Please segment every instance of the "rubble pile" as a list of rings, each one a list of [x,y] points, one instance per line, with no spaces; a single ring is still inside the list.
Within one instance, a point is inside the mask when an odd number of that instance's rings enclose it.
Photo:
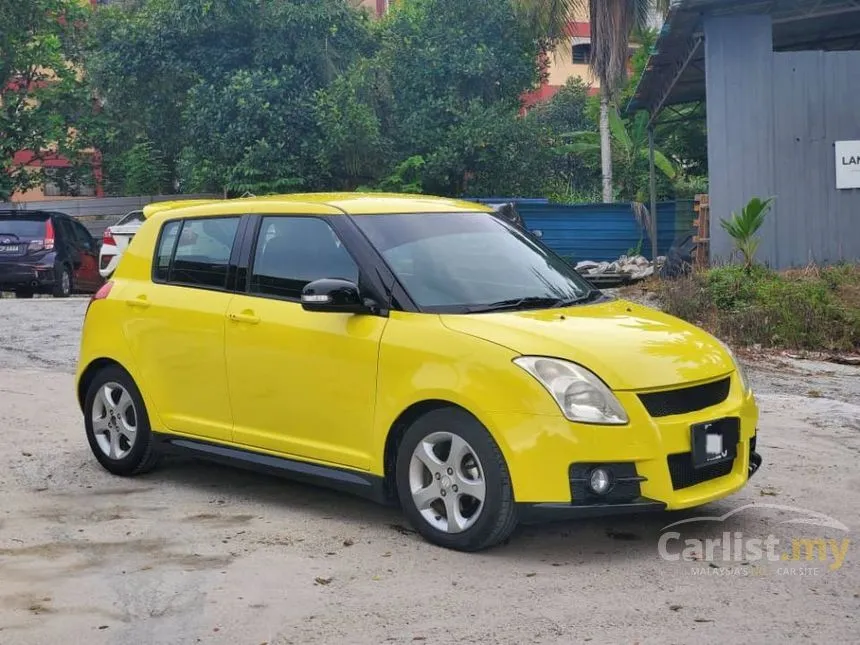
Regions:
[[[640,281],[655,274],[655,265],[642,255],[629,257],[623,254],[618,260],[611,262],[582,261],[575,266],[576,270],[586,278],[611,277],[626,283]],[[660,256],[657,260],[657,270],[665,261],[666,257]]]

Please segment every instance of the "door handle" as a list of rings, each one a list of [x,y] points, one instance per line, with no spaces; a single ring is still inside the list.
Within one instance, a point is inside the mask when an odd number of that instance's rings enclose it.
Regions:
[[[237,323],[254,324],[258,324],[260,321],[260,317],[255,315],[254,313],[249,310],[247,310],[240,313],[232,313],[227,316],[232,321]]]
[[[128,306],[140,308],[148,308],[151,304],[148,300],[146,295],[140,295],[135,298],[125,301]]]

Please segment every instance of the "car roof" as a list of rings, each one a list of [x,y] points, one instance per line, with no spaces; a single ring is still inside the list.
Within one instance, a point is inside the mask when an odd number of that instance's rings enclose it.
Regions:
[[[277,195],[261,197],[248,197],[236,199],[190,200],[180,200],[146,205],[143,210],[147,220],[156,216],[163,218],[175,216],[189,217],[240,213],[277,214],[340,215],[412,214],[440,212],[491,212],[490,208],[475,202],[421,195],[389,193],[305,193],[301,194]]]

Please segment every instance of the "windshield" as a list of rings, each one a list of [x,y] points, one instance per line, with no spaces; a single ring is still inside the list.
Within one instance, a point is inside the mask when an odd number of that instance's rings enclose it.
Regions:
[[[591,298],[595,291],[568,264],[528,237],[489,213],[433,213],[435,214],[377,215],[354,218],[357,224],[379,251],[415,303],[424,311],[461,313],[560,306]]]

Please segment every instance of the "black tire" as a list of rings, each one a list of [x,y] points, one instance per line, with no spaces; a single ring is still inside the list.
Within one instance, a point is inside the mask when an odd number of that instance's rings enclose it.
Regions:
[[[52,292],[53,297],[58,298],[65,298],[70,296],[73,290],[73,281],[72,274],[67,265],[60,265],[55,271],[55,280]]]
[[[101,465],[112,474],[120,476],[134,476],[148,472],[156,466],[160,456],[156,448],[147,412],[143,400],[137,387],[133,380],[124,370],[117,366],[111,366],[102,369],[95,375],[86,393],[84,408],[86,435],[92,452]],[[94,408],[96,404],[96,398],[102,388],[112,382],[124,388],[131,398],[133,404],[136,429],[136,438],[127,453],[119,458],[111,458],[99,445],[94,427]]]
[[[20,289],[15,291],[15,297],[18,299],[30,299],[34,297],[34,291],[30,289]]]
[[[509,538],[517,523],[517,513],[510,476],[503,455],[489,433],[477,419],[459,408],[449,407],[430,411],[415,421],[405,433],[398,449],[396,464],[396,485],[402,509],[413,526],[427,540],[442,547],[469,552],[479,551],[500,544]],[[421,441],[439,431],[450,433],[464,439],[474,451],[482,465],[486,492],[483,506],[477,519],[473,525],[459,533],[449,533],[432,526],[419,511],[411,494],[409,474],[413,452]]]

